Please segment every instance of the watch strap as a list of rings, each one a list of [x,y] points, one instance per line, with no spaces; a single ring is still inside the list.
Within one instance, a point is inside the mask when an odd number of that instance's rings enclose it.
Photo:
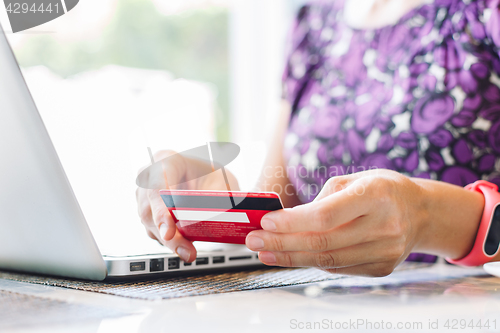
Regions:
[[[465,189],[482,193],[485,199],[485,203],[483,212],[478,230],[474,244],[470,252],[463,258],[454,260],[452,259],[446,258],[447,261],[454,264],[465,266],[478,266],[490,261],[498,252],[498,250],[492,255],[488,255],[484,250],[487,235],[488,235],[492,220],[493,214],[497,205],[500,203],[500,193],[498,193],[498,186],[490,182],[482,180],[479,180],[466,186]]]

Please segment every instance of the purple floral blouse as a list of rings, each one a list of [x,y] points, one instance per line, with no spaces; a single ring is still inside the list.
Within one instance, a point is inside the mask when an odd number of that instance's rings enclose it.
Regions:
[[[393,25],[377,29],[351,29],[343,20],[343,0],[315,2],[301,8],[291,35],[291,47],[283,77],[284,97],[292,104],[292,114],[284,145],[284,153],[290,179],[303,202],[311,202],[329,177],[370,169],[381,168],[394,170],[409,176],[439,180],[462,186],[483,178],[500,185],[500,0],[438,0],[413,10]]]

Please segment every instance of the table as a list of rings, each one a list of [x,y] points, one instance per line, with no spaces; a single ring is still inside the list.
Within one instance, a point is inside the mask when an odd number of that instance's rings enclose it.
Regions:
[[[0,279],[0,332],[7,332],[239,332],[295,332],[299,331],[342,332],[388,331],[421,332],[500,332],[500,279],[486,274],[481,268],[462,268],[445,264],[437,264],[431,267],[396,272],[385,278],[352,278],[287,287],[155,301],[148,301]]]

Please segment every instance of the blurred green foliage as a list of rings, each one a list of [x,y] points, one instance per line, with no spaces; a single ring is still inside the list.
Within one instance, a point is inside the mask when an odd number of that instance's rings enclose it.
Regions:
[[[49,34],[30,36],[28,41],[16,49],[16,55],[22,67],[44,65],[63,77],[67,77],[83,71],[100,68],[105,65],[112,64],[138,68],[167,70],[176,77],[213,83],[218,89],[217,104],[221,111],[217,113],[217,140],[229,140],[229,123],[228,119],[229,99],[228,28],[228,9],[221,7],[191,10],[180,15],[164,15],[159,13],[151,1],[139,0],[119,0],[113,17],[98,39],[74,42],[59,42]]]

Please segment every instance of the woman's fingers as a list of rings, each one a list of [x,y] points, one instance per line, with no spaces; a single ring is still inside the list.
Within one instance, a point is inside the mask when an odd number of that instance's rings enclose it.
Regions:
[[[368,213],[373,203],[368,198],[366,195],[353,195],[345,191],[340,191],[326,197],[321,200],[302,205],[297,206],[293,208],[270,212],[263,217],[261,223],[262,229],[280,233],[290,233],[308,231],[325,231],[353,220]]]
[[[386,236],[384,228],[378,228],[378,224],[364,217],[359,218],[328,231],[322,231],[291,233],[278,233],[261,230],[252,231],[246,238],[246,244],[248,248],[254,251],[276,251],[280,252],[287,251],[295,251],[322,252],[351,246],[362,243],[370,242]]]
[[[197,251],[193,244],[182,236],[178,230],[175,230],[175,234],[171,240],[167,241],[161,238],[159,234],[159,230],[155,228],[146,229],[149,237],[156,240],[176,253],[182,260],[186,262],[190,262],[194,261],[196,257]]]
[[[160,211],[160,207],[166,207],[165,206],[162,201],[163,206],[161,206],[158,198],[161,200],[160,196],[157,197],[138,192],[139,212],[142,221],[150,238],[158,240],[161,244],[166,246],[179,255],[185,262],[192,262],[196,257],[196,250],[192,243],[183,237],[178,231],[173,220],[169,214],[168,210],[165,208],[164,211]],[[168,229],[166,234],[162,235],[162,226],[165,218],[167,219]],[[156,218],[156,221],[161,221],[159,227],[157,227],[157,222],[155,222],[154,217]],[[147,205],[141,205],[142,201],[140,199],[145,200]],[[164,215],[168,213],[168,217]]]
[[[163,242],[166,246],[175,252],[183,261],[187,262],[191,262],[195,260],[197,253],[196,249],[193,245],[191,241],[189,241],[183,237],[177,229],[175,229],[175,235],[171,240]]]
[[[148,196],[152,217],[154,224],[158,230],[160,238],[166,241],[170,240],[174,237],[176,229],[175,223],[170,214],[167,208],[160,195],[158,190],[148,190]]]
[[[259,252],[259,258],[264,264],[276,266],[293,267],[316,267],[325,270],[355,266],[372,263],[395,262],[404,256],[404,247],[394,244],[390,244],[378,242],[371,242],[357,245],[332,251],[327,251],[318,253],[302,252]]]

